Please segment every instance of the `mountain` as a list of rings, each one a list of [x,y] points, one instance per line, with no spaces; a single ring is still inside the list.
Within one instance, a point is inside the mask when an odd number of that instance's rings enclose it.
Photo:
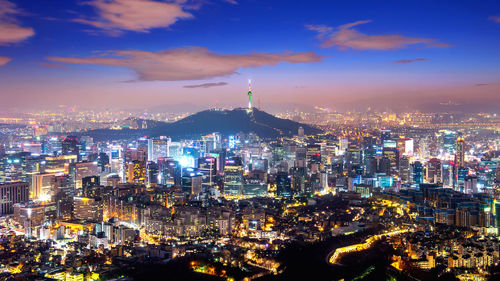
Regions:
[[[299,127],[303,127],[305,134],[314,134],[322,132],[321,130],[308,125],[299,123],[291,120],[278,118],[261,110],[254,108],[251,112],[244,108],[239,108],[231,110],[205,110],[192,115],[173,123],[158,122],[154,127],[142,130],[132,130],[128,129],[118,130],[111,130],[105,129],[89,131],[81,134],[90,136],[98,140],[131,138],[141,136],[169,136],[174,139],[178,139],[198,136],[218,132],[225,136],[235,134],[239,132],[248,133],[252,132],[263,138],[273,138],[281,136],[291,136],[296,135]]]

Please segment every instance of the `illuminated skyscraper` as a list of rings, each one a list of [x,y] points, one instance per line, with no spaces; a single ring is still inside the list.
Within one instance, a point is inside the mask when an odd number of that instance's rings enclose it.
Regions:
[[[79,160],[80,155],[79,142],[78,138],[75,136],[67,136],[62,142],[62,154],[65,155],[77,155],[77,156]]]
[[[291,180],[291,176],[284,172],[279,172],[276,176],[276,184],[277,194],[279,197],[288,198],[288,199],[292,197]]]
[[[11,214],[13,211],[13,205],[17,203],[23,203],[28,201],[29,197],[29,187],[28,183],[24,182],[18,182],[14,183],[0,184],[0,193],[1,197],[0,206],[0,215]]]
[[[224,195],[233,197],[234,196],[242,196],[243,186],[243,169],[241,159],[236,157],[226,160],[224,171]]]
[[[457,167],[465,167],[465,147],[464,138],[462,137],[458,137],[456,141],[456,163]]]
[[[440,183],[441,181],[441,164],[440,160],[436,158],[431,158],[426,164],[425,174],[425,178],[428,183]]]
[[[149,187],[154,186],[157,184],[158,184],[159,172],[159,165],[156,163],[152,161],[149,161],[147,164],[147,182]]]
[[[145,162],[136,160],[128,163],[127,162],[127,167],[126,174],[127,182],[132,183],[142,184],[146,184],[146,167]]]
[[[444,151],[452,155],[456,152],[456,132],[452,131],[443,130],[442,132],[441,130],[442,144]]]
[[[169,157],[169,147],[171,143],[171,138],[161,137],[158,139],[148,139],[148,161],[152,161],[156,163],[158,159],[158,158],[165,157]]]
[[[74,197],[74,219],[90,220],[89,221],[101,222],[103,218],[103,203],[101,199],[81,197]]]
[[[199,158],[198,161],[198,168],[203,175],[203,181],[205,185],[211,186],[213,185],[215,181],[215,177],[217,173],[217,160],[216,158],[207,156],[208,157]]]
[[[410,165],[411,175],[410,173],[411,179],[411,181],[417,184],[419,184],[423,183],[423,166],[421,162],[418,161],[413,163]]]

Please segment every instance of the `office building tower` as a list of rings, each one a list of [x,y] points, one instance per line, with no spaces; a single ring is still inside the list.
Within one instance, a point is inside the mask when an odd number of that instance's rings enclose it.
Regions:
[[[203,189],[202,188],[203,176],[201,172],[197,169],[191,168],[186,168],[183,170],[182,181],[182,190],[185,195],[192,199],[196,197],[201,193]]]
[[[127,163],[126,176],[127,182],[129,183],[146,184],[146,166],[144,161],[135,160]]]
[[[385,175],[389,175],[393,174],[390,172],[392,171],[391,166],[391,159],[387,157],[383,157],[379,159],[378,163],[378,167],[377,172],[380,173],[384,173]]]
[[[383,151],[382,155],[390,160],[391,172],[399,169],[399,165],[400,155],[399,151],[397,148],[393,148],[386,147],[382,149],[384,150]]]
[[[14,212],[13,217],[16,222],[23,226],[25,230],[25,236],[32,237],[36,230],[44,224],[54,224],[57,220],[57,210],[56,203],[50,202],[44,202],[43,204],[31,202],[24,203],[18,203],[13,205]]]
[[[25,182],[15,182],[9,183],[0,184],[0,215],[13,214],[13,205],[17,203],[26,203],[29,199],[29,184]]]
[[[36,174],[32,175],[31,185],[30,192],[30,200],[36,200],[47,201],[51,199],[53,185],[54,187],[55,174],[44,173],[42,174]]]
[[[415,162],[410,165],[411,175],[411,181],[414,183],[418,184],[422,184],[423,182],[423,166],[421,162],[417,161],[418,162]]]
[[[241,196],[243,187],[243,170],[241,158],[234,157],[236,158],[231,158],[226,161],[224,169],[224,195],[231,197]]]
[[[83,177],[82,180],[82,188],[86,188],[90,187],[99,186],[100,184],[100,177],[98,176],[89,176],[87,177]]]
[[[181,173],[182,167],[179,162],[174,160],[170,158],[158,158],[158,167],[160,175],[160,184],[168,186],[181,186]]]
[[[157,162],[159,157],[160,158],[164,158],[169,157],[169,148],[171,144],[171,139],[166,137],[159,137],[161,138],[156,138],[148,139],[148,161]]]
[[[147,164],[147,184],[150,188],[151,186],[155,186],[158,184],[159,172],[159,165],[156,163],[152,161],[149,161]]]
[[[85,220],[97,222],[102,222],[103,216],[103,201],[99,198],[75,197],[74,198],[74,218],[78,220]]]
[[[425,178],[428,184],[429,183],[441,183],[441,162],[438,158],[434,158],[429,160],[426,164]]]
[[[68,136],[62,141],[61,146],[63,155],[77,155],[77,158],[79,161],[80,157],[80,143],[77,137],[75,136]]]
[[[82,179],[86,177],[96,176],[99,175],[99,170],[98,163],[96,162],[90,162],[86,161],[84,162],[79,162],[74,164],[74,168],[73,173],[74,171],[75,188],[77,189],[82,188]]]
[[[454,155],[456,151],[456,132],[452,131],[444,130],[441,132],[442,145],[444,152]]]
[[[406,156],[404,156],[400,159],[399,176],[403,182],[406,182],[410,180],[410,165],[409,158]]]
[[[293,195],[292,188],[292,182],[291,177],[288,173],[284,172],[278,172],[276,176],[276,192],[278,197],[286,198],[290,199]]]
[[[391,139],[391,130],[381,130],[380,134],[380,138],[382,142],[383,143],[385,143],[383,142]]]
[[[198,168],[203,175],[203,183],[208,186],[213,186],[215,183],[215,178],[217,174],[217,159],[213,157],[207,156],[208,157],[203,157],[198,159]]]
[[[449,162],[443,162],[441,166],[441,181],[444,187],[452,187],[453,185],[454,179],[453,181],[454,170],[454,166]]]
[[[19,152],[21,153],[9,154],[5,154],[0,160],[0,183],[4,183],[24,181],[25,182],[29,181],[28,174],[26,173],[27,169],[27,160],[30,156],[30,152]]]
[[[455,160],[457,168],[458,167],[465,167],[465,142],[463,137],[458,137],[456,141],[456,155]]]
[[[73,181],[69,175],[58,175],[54,177],[54,185],[52,193],[52,201],[56,204],[57,212],[57,219],[60,221],[71,220],[73,215],[73,198],[75,195],[75,191]],[[84,189],[85,191],[85,184]]]

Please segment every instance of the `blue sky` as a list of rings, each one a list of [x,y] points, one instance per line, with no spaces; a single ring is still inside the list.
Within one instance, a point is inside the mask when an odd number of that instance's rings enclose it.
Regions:
[[[153,106],[190,103],[202,108],[218,103],[233,106],[244,105],[247,80],[253,79],[255,96],[269,109],[284,103],[296,106],[328,106],[338,110],[361,109],[368,106],[384,108],[418,108],[423,96],[435,103],[451,100],[459,104],[470,103],[474,109],[494,110],[500,106],[500,3],[496,1],[422,1],[267,1],[260,0],[212,1],[108,0],[76,1],[0,0],[0,94],[4,100],[2,108],[13,110],[53,107],[61,104],[84,107],[148,108]]]

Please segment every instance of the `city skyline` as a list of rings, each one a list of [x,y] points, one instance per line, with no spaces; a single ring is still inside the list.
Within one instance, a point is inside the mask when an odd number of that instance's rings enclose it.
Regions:
[[[415,3],[374,3],[370,1],[342,2],[318,1],[305,3],[246,1],[174,1],[126,0],[74,2],[68,1],[46,6],[38,1],[2,1],[0,5],[0,91],[3,111],[21,111],[55,107],[62,104],[84,108],[122,108],[138,110],[159,107],[181,107],[201,109],[218,105],[237,107],[246,107],[246,82],[251,78],[254,107],[259,100],[266,110],[324,107],[340,111],[371,108],[398,111],[410,110],[468,112],[486,111],[496,113],[499,107],[500,71],[496,63],[499,59],[500,4],[487,0],[479,6],[472,1],[448,1],[437,4],[431,1]]]

